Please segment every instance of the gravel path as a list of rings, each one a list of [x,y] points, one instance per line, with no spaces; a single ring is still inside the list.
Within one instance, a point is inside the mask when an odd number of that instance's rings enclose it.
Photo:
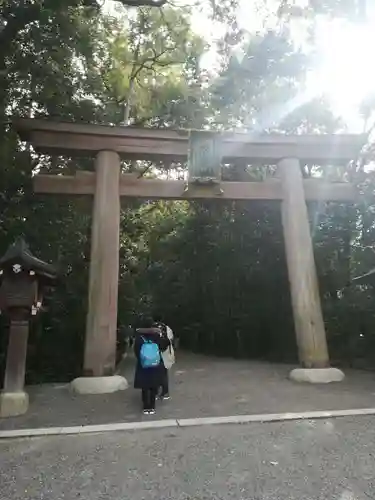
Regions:
[[[375,372],[347,371],[345,381],[339,384],[317,385],[305,385],[292,382],[287,378],[292,366],[208,357],[179,353],[178,362],[171,376],[171,388],[172,400],[158,405],[156,418],[179,418],[249,414],[295,412],[319,410],[333,410],[367,408],[375,407]],[[0,420],[0,429],[8,429],[114,423],[142,420],[140,412],[140,393],[130,388],[126,391],[108,395],[74,396],[66,386],[38,386],[28,388],[30,396],[30,408],[27,414],[20,417]],[[133,363],[131,359],[124,364],[124,374],[132,385]]]
[[[190,428],[186,429],[144,431],[136,433],[113,433],[74,437],[70,436],[0,441],[1,467],[1,498],[19,500],[209,500],[364,500],[375,499],[375,418],[361,417],[354,419],[345,419],[266,424]]]

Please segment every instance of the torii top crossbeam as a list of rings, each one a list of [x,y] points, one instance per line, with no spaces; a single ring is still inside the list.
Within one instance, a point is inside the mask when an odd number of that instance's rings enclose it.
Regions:
[[[37,151],[49,154],[92,155],[101,150],[114,150],[123,158],[128,159],[173,161],[177,162],[186,160],[188,153],[189,130],[152,129],[86,124],[70,123],[38,119],[18,119],[14,124],[22,139],[31,143]],[[365,135],[284,135],[280,134],[262,135],[250,133],[235,133],[227,132],[221,134],[223,162],[234,163],[241,161],[264,163],[274,163],[283,158],[297,158],[303,162],[322,165],[329,163],[345,163],[356,158],[366,139]]]

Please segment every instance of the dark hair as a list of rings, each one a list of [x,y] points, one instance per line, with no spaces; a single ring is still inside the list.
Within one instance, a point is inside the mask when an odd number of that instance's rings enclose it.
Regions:
[[[159,313],[155,313],[153,316],[155,322],[159,323],[162,322],[162,318],[160,314]]]

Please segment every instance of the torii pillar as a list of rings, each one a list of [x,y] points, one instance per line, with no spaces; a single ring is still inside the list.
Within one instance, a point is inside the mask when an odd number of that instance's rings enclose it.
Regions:
[[[115,367],[116,351],[117,310],[119,262],[120,195],[119,190],[120,168],[120,159],[118,153],[111,151],[102,151],[97,154],[95,161],[96,179],[92,218],[91,247],[89,286],[88,309],[86,325],[86,338],[84,358],[84,375],[91,376],[100,376],[113,375]]]
[[[91,247],[88,307],[86,326],[83,376],[73,381],[72,386],[75,391],[81,393],[105,393],[128,388],[124,377],[114,376],[116,360],[119,265],[120,200],[120,178],[121,162],[118,153],[113,151],[100,151],[97,155],[95,161],[96,176],[92,218]]]
[[[292,304],[297,342],[301,367],[292,371],[290,376],[293,380],[320,383],[339,381],[343,380],[344,375],[340,370],[330,367],[328,349],[320,299],[319,290],[307,209],[302,174],[298,159],[282,159],[279,163],[279,172],[283,189],[282,210],[282,220]]]

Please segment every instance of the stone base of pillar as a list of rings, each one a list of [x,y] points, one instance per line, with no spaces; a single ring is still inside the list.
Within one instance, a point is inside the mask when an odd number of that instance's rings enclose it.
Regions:
[[[289,376],[291,380],[298,382],[306,382],[308,383],[319,384],[337,382],[341,382],[345,377],[344,373],[340,370],[336,368],[328,367],[330,368],[312,368],[308,369],[302,368],[293,369]]]
[[[17,416],[25,414],[27,412],[29,405],[29,397],[27,393],[23,392],[16,392],[12,393],[8,392],[4,392],[0,394],[0,417],[3,418]]]
[[[102,394],[111,393],[127,389],[129,385],[127,381],[124,377],[117,375],[112,376],[100,377],[81,377],[74,379],[71,383],[71,388],[75,393],[80,394]]]

